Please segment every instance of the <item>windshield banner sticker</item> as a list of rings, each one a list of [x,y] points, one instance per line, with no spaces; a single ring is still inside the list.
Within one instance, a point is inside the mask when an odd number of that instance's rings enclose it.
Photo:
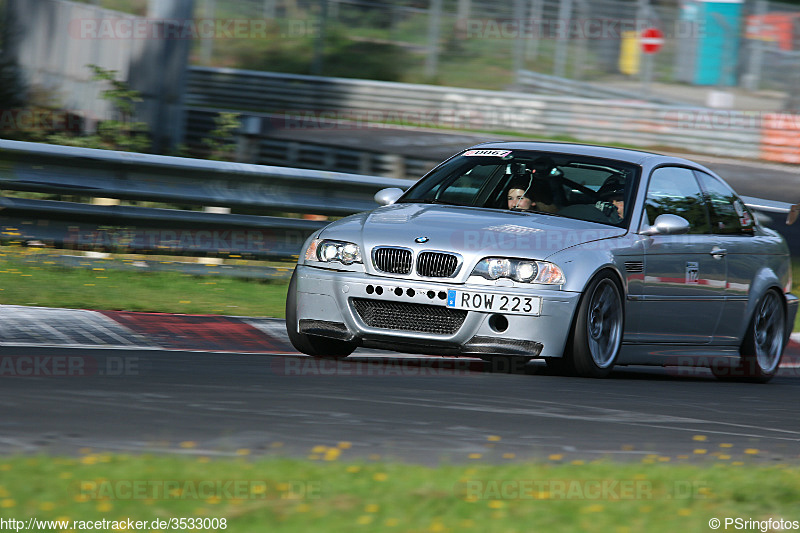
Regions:
[[[467,156],[472,156],[495,157],[505,157],[513,152],[510,150],[468,150],[462,155]]]

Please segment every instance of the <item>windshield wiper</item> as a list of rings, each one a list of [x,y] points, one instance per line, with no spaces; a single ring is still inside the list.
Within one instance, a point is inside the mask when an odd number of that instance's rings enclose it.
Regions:
[[[533,210],[529,211],[516,208],[507,209],[505,208],[491,208],[493,209],[505,212],[520,214],[533,215],[544,215],[560,217],[565,218],[570,218],[560,214],[543,211]]]
[[[404,200],[399,200],[395,203],[409,203],[432,204],[446,205],[459,206],[463,206],[470,207],[463,204],[437,199],[402,199]]]

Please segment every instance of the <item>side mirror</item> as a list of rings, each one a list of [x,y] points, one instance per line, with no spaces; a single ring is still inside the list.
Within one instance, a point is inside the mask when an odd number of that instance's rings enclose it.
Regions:
[[[649,236],[654,235],[678,235],[688,233],[690,225],[686,219],[680,216],[672,214],[662,214],[657,217],[653,225],[640,232],[640,234]]]
[[[402,189],[391,187],[393,188],[386,188],[379,191],[374,195],[374,199],[378,204],[383,205],[390,205],[396,202],[404,192]]]

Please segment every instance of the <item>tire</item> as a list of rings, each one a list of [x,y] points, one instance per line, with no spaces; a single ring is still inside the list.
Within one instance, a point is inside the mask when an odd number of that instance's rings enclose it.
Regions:
[[[333,359],[341,359],[350,355],[357,348],[357,343],[305,334],[298,332],[296,276],[296,269],[291,278],[288,289],[286,303],[286,328],[289,339],[294,348],[300,352],[315,357]]]
[[[757,304],[740,348],[740,358],[737,365],[726,368],[716,368],[712,367],[712,371],[718,379],[766,383],[777,373],[785,346],[786,310],[781,296],[776,290],[769,290],[761,298]]]
[[[582,377],[603,378],[609,375],[615,363],[620,350],[624,329],[624,309],[622,301],[622,292],[612,273],[604,272],[595,277],[588,286],[581,299],[573,324],[572,330],[562,362],[553,361],[554,368],[560,368],[562,373],[575,374]]]

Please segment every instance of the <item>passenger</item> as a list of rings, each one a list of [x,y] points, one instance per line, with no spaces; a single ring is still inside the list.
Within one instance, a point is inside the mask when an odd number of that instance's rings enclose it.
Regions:
[[[624,205],[625,191],[623,182],[619,179],[614,177],[608,179],[600,188],[597,192],[598,201],[594,204],[574,204],[566,207],[558,212],[560,215],[583,220],[615,224],[621,222],[624,217]]]
[[[598,190],[598,197],[601,199],[597,206],[602,211],[611,211],[606,213],[612,220],[612,222],[620,222],[624,217],[624,202],[625,192],[624,185],[618,181],[614,180],[606,183]],[[607,207],[609,203],[614,207],[616,211]]]

